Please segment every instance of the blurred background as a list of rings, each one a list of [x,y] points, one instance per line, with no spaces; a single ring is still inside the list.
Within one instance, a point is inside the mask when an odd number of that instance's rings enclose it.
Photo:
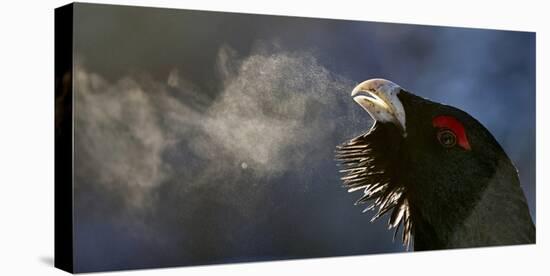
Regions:
[[[393,231],[387,231],[385,218],[370,224],[371,214],[361,214],[362,208],[352,205],[360,193],[349,194],[342,188],[333,154],[335,146],[369,129],[372,119],[348,96],[355,84],[370,78],[379,77],[394,81],[415,94],[465,110],[485,125],[502,145],[516,166],[535,222],[535,34],[531,33],[365,22],[81,4],[75,4],[75,211],[76,269],[87,271],[151,267],[395,252],[405,251],[399,240],[392,242]]]

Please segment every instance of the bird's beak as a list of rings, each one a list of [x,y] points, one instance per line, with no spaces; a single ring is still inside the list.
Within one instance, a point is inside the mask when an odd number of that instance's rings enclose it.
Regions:
[[[400,100],[397,96],[401,89],[401,87],[390,81],[382,79],[371,79],[361,83],[354,88],[351,94],[355,102],[365,109],[374,120],[381,122],[389,122],[393,123],[401,129],[404,137],[406,137],[406,118],[404,108]]]

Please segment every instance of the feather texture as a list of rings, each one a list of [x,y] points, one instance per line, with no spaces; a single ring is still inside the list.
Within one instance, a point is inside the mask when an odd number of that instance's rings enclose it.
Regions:
[[[370,130],[370,131],[355,138],[337,147],[335,154],[336,160],[341,168],[340,170],[343,187],[352,192],[363,190],[363,194],[354,204],[361,205],[372,201],[372,204],[362,211],[377,210],[371,221],[376,220],[389,213],[388,228],[390,229],[395,228],[394,237],[396,236],[401,226],[403,230],[402,241],[408,250],[412,234],[412,221],[410,215],[410,207],[406,195],[406,189],[393,175],[395,169],[390,166],[395,163],[391,159],[393,155],[386,145],[388,141],[386,135],[385,131],[378,127],[376,122]]]

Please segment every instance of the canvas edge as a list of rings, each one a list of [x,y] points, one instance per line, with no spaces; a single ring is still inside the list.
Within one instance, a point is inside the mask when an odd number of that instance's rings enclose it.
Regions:
[[[54,39],[55,79],[54,83],[55,97],[54,103],[55,107],[55,150],[54,197],[55,220],[54,227],[54,267],[72,273],[74,272],[74,243],[73,210],[73,98],[73,24],[74,4],[72,3],[54,9]]]

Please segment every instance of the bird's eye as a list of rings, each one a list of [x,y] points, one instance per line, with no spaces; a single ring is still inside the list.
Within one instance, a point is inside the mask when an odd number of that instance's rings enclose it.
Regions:
[[[457,142],[457,138],[455,134],[455,133],[448,129],[441,129],[443,130],[439,130],[437,134],[437,138],[441,145],[447,148],[450,148],[455,146]]]
[[[456,144],[466,151],[470,151],[471,147],[468,138],[465,127],[460,121],[455,118],[451,116],[445,115],[441,115],[433,118],[432,121],[433,127],[438,130],[437,134],[437,138],[441,145],[448,148],[452,147]]]

